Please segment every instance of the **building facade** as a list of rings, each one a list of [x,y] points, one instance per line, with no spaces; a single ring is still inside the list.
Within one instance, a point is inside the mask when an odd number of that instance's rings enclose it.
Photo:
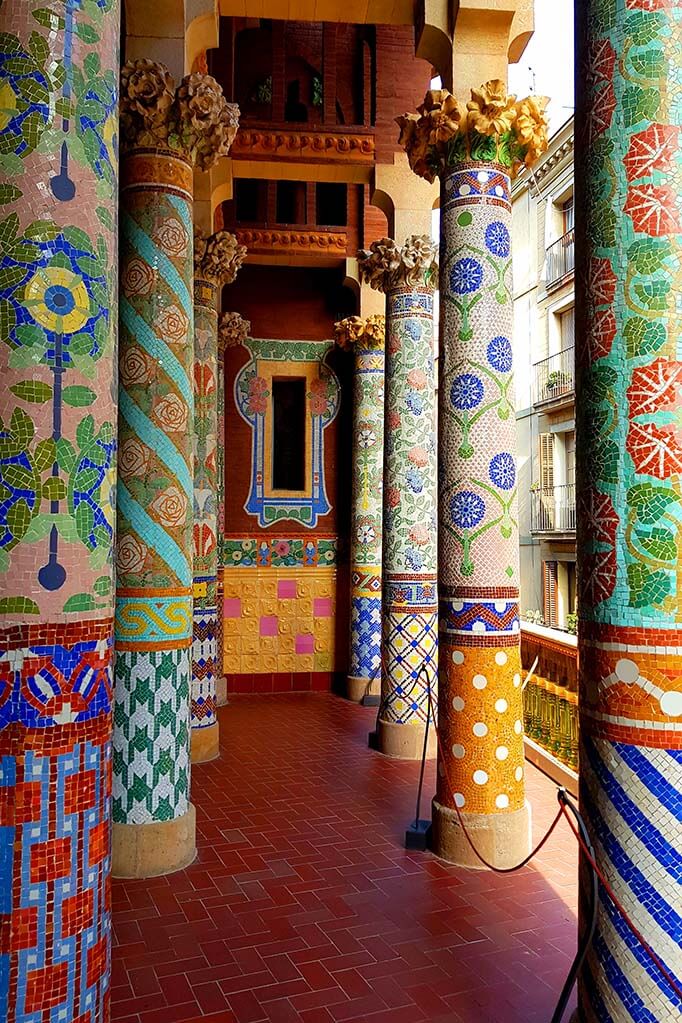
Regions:
[[[531,171],[521,175],[513,190],[514,284],[514,345],[516,361],[516,402],[519,437],[519,478],[521,577],[521,617],[545,627],[576,633],[577,613],[576,561],[575,308],[574,288],[575,248],[574,166],[574,126],[572,117],[552,138],[547,151]]]

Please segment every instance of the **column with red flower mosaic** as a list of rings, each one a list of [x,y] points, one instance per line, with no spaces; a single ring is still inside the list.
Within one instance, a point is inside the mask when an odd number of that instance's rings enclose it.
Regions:
[[[382,547],[384,428],[384,362],[385,316],[378,314],[364,319],[357,316],[348,317],[334,325],[338,347],[354,351],[353,398],[352,476],[350,559],[350,634],[347,691],[348,698],[358,703],[364,696],[380,692],[381,683],[382,599]]]
[[[220,315],[218,330],[218,381],[217,474],[217,534],[218,556],[218,578],[217,585],[218,611],[216,625],[217,665],[216,676],[216,703],[219,707],[228,703],[227,682],[224,665],[224,590],[223,585],[224,551],[223,539],[225,518],[225,354],[228,349],[246,342],[252,325],[237,312],[224,312]]]
[[[630,0],[616,5],[590,0],[576,7],[578,48],[576,142],[577,245],[576,306],[578,317],[576,390],[579,607],[580,802],[601,871],[645,941],[654,949],[662,968],[650,960],[600,885],[597,930],[580,977],[579,1019],[591,1023],[650,1021],[670,1023],[682,1016],[682,904],[679,896],[682,873],[682,490],[682,361],[680,357],[682,234],[682,24],[678,4],[665,0]],[[582,929],[590,924],[586,890],[591,878],[585,866]]]
[[[358,256],[362,278],[386,295],[385,434],[383,532],[383,656],[381,704],[378,722],[378,745],[383,754],[413,760],[422,757],[430,697],[434,716],[437,699],[437,587],[436,507],[437,503],[433,314],[433,296],[438,274],[437,250],[428,237],[411,235],[401,248],[391,238],[378,241]],[[435,752],[432,734],[429,740],[429,756]]]
[[[467,106],[443,90],[428,92],[418,114],[398,118],[412,170],[431,181],[440,173],[441,197],[439,440],[439,757],[437,791],[433,806],[433,841],[436,854],[463,865],[482,866],[464,835],[463,822],[481,854],[497,867],[517,863],[530,848],[530,808],[525,798],[522,689],[518,603],[519,573],[515,419],[512,354],[511,182],[520,167],[531,162],[547,144],[542,99],[517,102],[501,81],[492,81],[473,91]]]
[[[195,231],[194,244],[194,519],[193,527],[194,547],[193,583],[194,591],[191,699],[191,759],[193,763],[214,759],[219,754],[219,724],[216,714],[217,638],[217,584],[218,562],[217,518],[218,480],[217,470],[218,416],[218,305],[221,287],[234,281],[247,251],[230,232],[220,231],[207,238]]]
[[[121,132],[122,136],[119,430],[120,452],[117,497],[117,567],[113,801],[113,872],[121,876],[150,876],[182,867],[195,856],[194,808],[190,802],[190,695],[192,630],[193,508],[193,235],[192,224],[193,168],[208,169],[220,155],[226,154],[236,131],[238,110],[227,104],[217,83],[207,75],[188,75],[176,90],[166,68],[145,59],[124,64],[121,80]]]

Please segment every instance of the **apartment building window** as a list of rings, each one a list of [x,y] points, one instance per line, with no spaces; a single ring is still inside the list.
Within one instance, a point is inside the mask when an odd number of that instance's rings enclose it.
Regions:
[[[564,351],[575,346],[575,308],[571,307],[559,313],[559,327],[561,343],[561,350]]]
[[[556,560],[543,561],[543,615],[546,626],[553,628],[557,628],[559,624],[558,619],[558,564]]]
[[[574,198],[572,196],[561,204],[561,208],[563,223],[563,233],[564,235],[573,230],[575,225],[575,215]]]

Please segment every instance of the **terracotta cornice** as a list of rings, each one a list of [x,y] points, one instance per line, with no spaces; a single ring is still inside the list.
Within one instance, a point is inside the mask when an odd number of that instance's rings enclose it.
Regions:
[[[246,246],[250,252],[276,251],[315,252],[337,255],[345,255],[347,246],[347,236],[345,232],[325,232],[306,229],[271,229],[249,228],[235,231],[238,242]]]
[[[335,161],[373,163],[375,154],[375,141],[373,132],[345,132],[325,130],[299,130],[255,126],[239,128],[231,150],[232,158],[247,157],[252,158],[277,156],[295,159],[322,159]]]

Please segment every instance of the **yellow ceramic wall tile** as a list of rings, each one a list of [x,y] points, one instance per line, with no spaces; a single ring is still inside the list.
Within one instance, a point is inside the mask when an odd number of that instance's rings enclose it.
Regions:
[[[278,616],[283,613],[281,603],[275,598],[263,598],[260,602],[260,614],[271,616]]]
[[[260,671],[263,672],[277,672],[278,668],[278,655],[274,653],[272,654],[266,654],[262,656],[262,665]]]
[[[299,598],[312,597],[313,591],[313,585],[312,581],[304,580],[306,581],[299,580],[297,586],[297,593]]]
[[[314,654],[306,654],[304,655],[297,655],[296,660],[296,671],[312,671],[314,668]]]
[[[241,672],[245,674],[250,673],[257,673],[261,672],[261,662],[259,656],[250,654],[242,657],[241,664]]]
[[[276,654],[279,649],[279,636],[264,636],[260,638],[260,650],[263,655],[267,655]]]
[[[278,658],[278,670],[282,672],[293,671],[298,670],[297,665],[297,657],[294,655],[284,655],[280,654]]]
[[[313,612],[313,601],[312,597],[299,597],[298,604],[298,614],[303,617],[312,618]]]
[[[289,634],[279,636],[279,653],[285,655],[295,653],[295,636],[290,632]]]
[[[240,635],[244,630],[244,623],[242,619],[236,619],[233,618],[229,619],[224,619],[223,631],[225,636],[233,636]]]
[[[333,655],[329,652],[322,653],[316,653],[313,658],[314,664],[313,670],[318,671],[329,671],[333,670]]]
[[[242,638],[242,653],[246,655],[251,655],[256,654],[259,652],[261,645],[261,637],[256,635],[257,636],[247,636]]]

